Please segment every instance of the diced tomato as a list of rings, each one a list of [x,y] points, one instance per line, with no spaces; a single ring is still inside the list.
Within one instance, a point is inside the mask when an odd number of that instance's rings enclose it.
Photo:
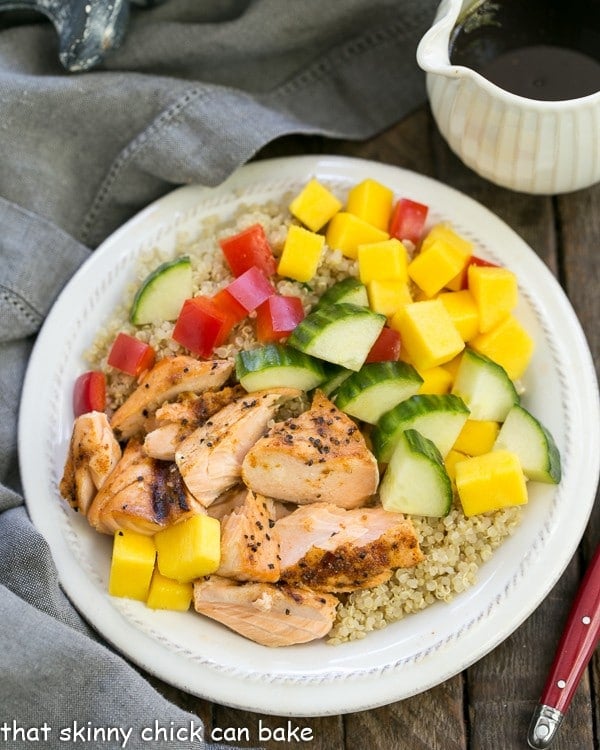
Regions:
[[[153,366],[155,359],[155,351],[151,346],[141,341],[135,337],[122,332],[117,335],[110,350],[107,361],[109,365],[136,377]]]
[[[275,290],[260,268],[253,266],[239,276],[225,288],[234,300],[248,313],[253,311],[262,303],[275,293]]]
[[[106,378],[104,373],[100,371],[88,371],[79,376],[75,382],[73,392],[73,411],[75,417],[93,411],[104,411],[106,407]]]
[[[365,361],[370,362],[397,361],[400,355],[401,347],[401,340],[400,335],[397,331],[386,326],[384,326],[372,347]]]
[[[245,309],[228,293],[227,289],[223,289],[211,298],[215,305],[233,319],[234,324],[239,322],[249,315]]]
[[[428,206],[406,198],[400,198],[394,207],[390,221],[389,230],[390,235],[400,240],[409,240],[416,245],[420,241],[425,223],[428,213]]]
[[[199,296],[185,300],[177,320],[172,334],[172,338],[191,352],[205,358],[209,358],[216,347],[220,346],[226,339],[234,323],[233,319],[210,299],[206,297]]]
[[[288,336],[305,316],[302,302],[300,298],[295,296],[272,295],[257,308],[256,327],[256,332],[258,340],[263,343],[267,342],[278,341]]]
[[[234,276],[238,277],[253,266],[260,268],[267,277],[275,273],[277,265],[264,229],[261,224],[257,223],[235,235],[219,240],[225,258]]]

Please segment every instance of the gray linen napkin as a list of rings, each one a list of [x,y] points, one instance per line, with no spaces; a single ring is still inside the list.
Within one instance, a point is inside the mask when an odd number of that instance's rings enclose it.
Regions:
[[[118,741],[87,743],[87,747],[173,748],[205,746],[195,733],[188,742],[145,741],[139,733],[155,721],[200,730],[202,722],[169,703],[90,629],[63,594],[45,541],[30,523],[21,496],[17,451],[17,415],[21,384],[34,337],[61,288],[97,244],[141,207],[181,183],[218,184],[266,143],[288,133],[304,133],[362,140],[389,126],[424,100],[424,82],[414,60],[416,44],[432,20],[436,2],[420,0],[296,0],[292,3],[268,0],[170,0],[152,9],[133,10],[124,44],[98,68],[85,74],[67,74],[58,62],[56,33],[50,24],[34,17],[0,25],[0,489],[0,746],[14,748],[37,746],[62,748],[86,746],[76,729],[120,728],[124,733]]]

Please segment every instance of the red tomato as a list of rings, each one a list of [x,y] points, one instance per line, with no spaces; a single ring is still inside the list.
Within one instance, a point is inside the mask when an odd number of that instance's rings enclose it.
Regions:
[[[267,277],[275,273],[277,265],[263,227],[257,223],[237,234],[220,240],[219,242],[227,262],[234,276],[239,276],[252,267],[255,266],[261,269]]]
[[[396,331],[386,326],[384,326],[372,347],[365,361],[370,362],[397,361],[399,357],[401,348],[401,343],[400,334]]]
[[[469,260],[468,265],[472,265],[492,267],[499,267],[498,264],[492,262],[479,257],[474,255],[472,255]]]
[[[275,293],[275,290],[260,268],[253,266],[239,276],[225,288],[226,290],[243,309],[248,313],[253,311],[262,303]]]
[[[104,411],[106,407],[106,379],[104,373],[99,371],[88,371],[79,376],[75,382],[73,392],[73,409],[75,417],[93,411]]]
[[[247,312],[229,293],[227,289],[223,289],[212,297],[211,299],[216,306],[233,319],[234,324],[239,322],[247,316]]]
[[[416,245],[420,240],[428,212],[428,206],[406,198],[400,198],[395,206],[390,220],[389,231],[390,235],[400,240],[409,240]]]
[[[226,339],[234,323],[233,319],[216,305],[210,298],[200,296],[185,300],[173,330],[172,338],[193,353],[208,359],[212,354],[214,349],[222,344]]]
[[[126,373],[137,377],[144,371],[149,369],[153,366],[155,359],[155,352],[153,348],[135,337],[121,332],[117,336],[112,346],[107,359],[108,364]]]
[[[304,310],[301,299],[295,296],[273,295],[264,302],[257,308],[256,331],[258,340],[263,343],[281,340],[290,334],[304,317]]]

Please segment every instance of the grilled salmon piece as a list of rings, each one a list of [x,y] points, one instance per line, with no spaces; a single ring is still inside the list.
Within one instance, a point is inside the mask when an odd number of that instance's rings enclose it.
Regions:
[[[101,533],[114,534],[117,530],[128,529],[150,535],[195,513],[204,512],[187,491],[175,464],[154,459],[147,456],[140,441],[133,437],[126,445],[122,457],[91,503],[87,515],[89,523]]]
[[[219,411],[183,441],[176,451],[175,460],[188,489],[200,503],[207,507],[226,490],[240,481],[242,461],[247,452],[265,432],[269,423],[282,403],[301,395],[301,391],[289,387],[251,393],[237,399]]]
[[[221,388],[217,391],[206,391],[198,395],[186,393],[181,396],[179,400],[172,402],[168,402],[159,407],[154,416],[152,428],[146,435],[144,442],[145,451],[149,456],[163,460],[174,461],[177,448],[182,441],[217,412],[246,392],[239,386]]]
[[[248,451],[242,466],[242,477],[245,484],[255,492],[277,499],[303,504],[321,501],[331,502],[344,508],[353,508],[364,504],[377,490],[379,475],[377,461],[368,448],[362,435],[354,422],[317,390],[310,409],[298,416],[276,425]]]
[[[324,637],[332,628],[338,599],[330,594],[320,594],[304,589],[265,583],[239,583],[216,576],[194,582],[194,606],[197,611],[223,624],[241,635],[262,645],[274,647],[303,643]]]
[[[220,566],[215,574],[240,581],[273,582],[278,581],[280,572],[278,535],[274,531],[276,512],[273,500],[255,494],[247,490],[244,502],[223,519],[221,525],[221,555]]]
[[[348,510],[326,503],[316,503],[300,507],[291,514],[278,520],[274,526],[280,541],[281,579],[292,585],[306,586],[316,591],[327,591],[337,593],[372,587],[389,579],[396,568],[414,566],[424,558],[412,522],[400,514],[386,511],[380,506]]]
[[[211,389],[218,389],[223,385],[233,370],[233,363],[225,360],[200,360],[183,355],[161,358],[142,378],[138,386],[122,405],[114,413],[111,420],[111,425],[118,440],[126,440],[141,431],[147,418],[153,414],[160,405],[177,397],[180,393],[187,392],[196,393]]]
[[[93,411],[79,416],[75,419],[63,474],[59,484],[60,493],[74,509],[86,514],[97,491],[101,488],[121,457],[121,448],[114,436],[106,416],[103,412]]]

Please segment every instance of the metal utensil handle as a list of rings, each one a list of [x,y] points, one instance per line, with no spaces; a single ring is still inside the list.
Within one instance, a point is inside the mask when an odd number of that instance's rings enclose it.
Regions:
[[[573,604],[545,685],[538,705],[532,719],[528,737],[530,747],[540,750],[549,746],[569,706],[584,671],[600,639],[600,547],[599,545],[585,574]]]

